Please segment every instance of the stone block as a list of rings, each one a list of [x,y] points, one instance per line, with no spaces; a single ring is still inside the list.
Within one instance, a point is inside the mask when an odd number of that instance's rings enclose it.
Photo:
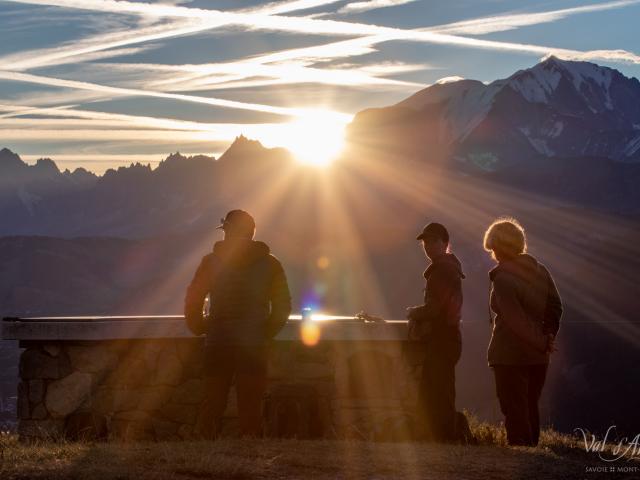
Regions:
[[[320,343],[313,348],[309,348],[301,344],[294,344],[291,353],[294,357],[296,363],[323,363],[331,361],[333,350],[330,344],[326,343]]]
[[[332,379],[334,375],[334,369],[329,363],[303,363],[295,366],[294,372],[296,379]]]
[[[194,431],[194,427],[191,425],[185,424],[183,424],[178,427],[177,435],[182,439],[185,440],[193,439],[196,435]]]
[[[158,415],[161,419],[168,420],[176,423],[192,425],[195,424],[196,418],[199,410],[190,406],[172,403],[168,403],[159,410]]]
[[[175,388],[171,400],[172,402],[178,404],[199,405],[205,399],[205,381],[198,379],[192,379],[182,384]]]
[[[108,430],[106,417],[92,412],[75,412],[68,416],[65,421],[64,433],[66,438],[70,440],[77,441],[100,439],[106,438]]]
[[[34,406],[31,412],[31,419],[36,420],[42,420],[46,419],[49,415],[43,403],[38,403],[38,404]]]
[[[71,364],[74,370],[81,372],[99,374],[114,369],[118,362],[118,356],[105,345],[73,345],[66,347],[66,351],[70,359]]]
[[[93,397],[92,395],[88,397],[82,402],[82,403],[76,410],[76,412],[88,412],[92,411],[93,403]],[[94,380],[93,385],[95,385],[95,381]]]
[[[68,357],[62,352],[56,357],[52,357],[38,349],[28,349],[21,354],[19,370],[20,376],[23,380],[36,379],[60,379],[70,374],[72,370]]]
[[[125,355],[131,351],[132,340],[120,339],[118,340],[113,340],[104,342],[104,344],[111,352],[116,354],[119,357]]]
[[[116,388],[107,386],[103,386],[98,388],[94,395],[92,400],[93,408],[96,412],[103,414],[109,414],[121,411],[133,410],[137,408],[140,398],[139,390],[127,388]]]
[[[32,403],[38,403],[42,401],[44,396],[45,388],[44,380],[38,379],[28,381],[29,401]]]
[[[156,440],[161,441],[175,440],[181,438],[178,434],[178,430],[181,425],[173,422],[154,418],[150,421],[152,426]]]
[[[57,357],[60,353],[61,351],[61,347],[59,344],[55,343],[47,343],[42,347],[45,352],[49,355],[53,357]]]
[[[182,365],[185,378],[198,378],[202,376],[205,364],[204,347],[204,339],[198,338],[194,339],[177,339],[175,345],[177,355]]]
[[[295,361],[294,357],[289,351],[274,349],[269,356],[268,375],[270,380],[282,380],[292,378],[297,367]]]
[[[138,404],[137,409],[150,412],[159,410],[162,406],[166,404],[172,396],[174,392],[174,387],[166,386],[151,386],[147,387],[143,387],[136,391],[136,395],[138,396]]]
[[[163,348],[163,341],[159,340],[149,340],[151,341],[132,342],[129,350],[122,355],[122,362],[126,364],[135,359],[135,360],[144,364],[144,368],[149,371],[154,371],[156,367],[159,356]]]
[[[23,381],[23,382],[18,383],[18,387],[17,391],[18,395],[17,404],[17,415],[19,419],[30,419],[30,413],[29,392],[28,383]]]
[[[153,377],[153,370],[148,369],[145,362],[137,358],[130,359],[126,358],[120,361],[116,369],[110,372],[103,383],[112,386],[119,386],[138,387],[152,383]]]
[[[293,384],[282,384],[271,388],[267,395],[264,407],[264,412],[266,423],[266,435],[274,437],[316,438],[324,436],[330,421],[328,417],[328,411],[315,389],[311,385]]]
[[[157,366],[153,380],[153,384],[158,385],[166,385],[177,386],[182,382],[183,376],[183,369],[175,349],[164,349],[158,359]]]
[[[48,385],[45,397],[45,404],[52,417],[57,418],[64,417],[76,410],[90,395],[92,382],[91,375],[80,372],[75,372],[62,379],[52,382]]]
[[[113,417],[114,420],[123,420],[134,421],[144,423],[151,423],[151,417],[149,413],[144,411],[136,410],[131,410],[129,411],[124,411],[115,413]]]

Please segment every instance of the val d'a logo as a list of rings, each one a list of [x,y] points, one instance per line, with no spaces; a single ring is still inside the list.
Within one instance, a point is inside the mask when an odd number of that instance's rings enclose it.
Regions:
[[[574,432],[581,432],[584,441],[585,451],[590,452],[597,453],[600,459],[607,462],[613,462],[625,458],[628,460],[640,455],[640,433],[631,439],[627,437],[623,437],[615,443],[610,443],[610,438],[615,430],[616,426],[612,425],[607,430],[603,438],[600,441],[595,434],[590,434],[582,428],[575,428]]]

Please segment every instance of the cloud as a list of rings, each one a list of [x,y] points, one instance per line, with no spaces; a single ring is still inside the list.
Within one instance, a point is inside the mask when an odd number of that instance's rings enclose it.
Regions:
[[[457,82],[463,80],[465,80],[464,77],[456,76],[447,76],[449,77],[444,77],[439,79],[435,82],[433,83],[438,84],[444,84]]]
[[[339,9],[337,13],[347,14],[352,13],[359,13],[376,9],[398,6],[414,2],[418,0],[367,0],[369,1],[352,2]]]
[[[570,8],[541,12],[529,12],[517,14],[500,15],[467,20],[429,28],[423,30],[460,35],[480,35],[516,29],[522,27],[554,22],[567,18],[574,15],[622,8],[640,3],[640,0],[621,0]]]
[[[17,53],[0,57],[0,78],[62,89],[55,92],[32,92],[13,99],[24,100],[22,107],[6,106],[0,115],[0,137],[39,142],[97,141],[102,143],[127,142],[131,145],[180,144],[210,145],[212,141],[229,141],[240,133],[256,138],[267,139],[286,135],[286,124],[216,124],[78,110],[74,107],[31,109],[28,114],[24,107],[75,103],[127,96],[151,97],[293,117],[309,115],[309,110],[190,95],[175,92],[228,89],[313,82],[321,84],[369,87],[420,88],[421,84],[385,77],[433,67],[425,64],[375,63],[368,65],[335,65],[322,69],[320,63],[360,56],[375,52],[378,44],[391,41],[404,41],[519,52],[541,56],[553,54],[563,58],[640,63],[640,56],[626,50],[601,50],[583,51],[470,37],[557,21],[576,15],[621,8],[640,3],[640,0],[614,1],[543,12],[525,12],[491,16],[413,30],[342,21],[322,20],[308,16],[285,16],[281,14],[338,3],[330,0],[295,0],[275,2],[256,8],[222,12],[181,6],[178,1],[167,4],[106,0],[15,0],[21,3],[47,5],[109,13],[133,15],[137,26],[128,30],[119,25],[117,31],[98,34],[54,47]],[[250,31],[255,30],[352,37],[323,44],[260,54],[234,61],[200,65],[112,64],[85,64],[73,72],[81,81],[24,73],[29,70],[42,67],[99,60],[138,53],[155,45],[136,47],[130,46],[232,26]],[[410,1],[373,0],[348,3],[342,10],[354,11],[404,4]],[[330,112],[338,122],[348,121],[349,115]],[[113,82],[120,86],[106,85]]]
[[[20,71],[46,66],[59,65],[88,60],[82,56],[119,47],[198,33],[228,25],[228,23],[214,16],[213,18],[191,15],[157,25],[145,26],[141,28],[129,28],[94,36],[78,41],[73,41],[53,48],[34,50],[0,57],[0,69]],[[248,9],[244,12],[248,14],[259,12],[264,15],[273,15],[326,4],[335,3],[335,0],[298,0],[292,1],[278,2],[261,7]],[[83,9],[80,2],[67,2],[25,1],[19,0],[15,3],[41,4]],[[142,23],[157,22],[163,16],[145,13],[140,19]],[[102,58],[107,58],[112,55],[105,53]],[[173,2],[170,7],[184,2]],[[120,13],[117,9],[113,11],[105,10],[114,13]],[[92,4],[88,0],[87,5]]]
[[[257,8],[253,7],[247,9],[239,10],[237,12],[257,13],[261,14],[274,15],[296,11],[305,10],[340,2],[341,0],[297,0],[289,1],[273,2]]]
[[[0,57],[0,68],[6,70],[21,71],[48,66],[86,61],[88,56],[93,55],[104,54],[101,58],[105,58],[122,55],[116,50],[110,50],[135,44],[150,42],[166,38],[196,33],[206,29],[215,28],[208,23],[205,27],[200,21],[188,20],[190,21],[178,20],[166,24],[140,28],[123,30],[101,34],[80,40],[75,40],[56,47],[21,52]]]
[[[141,64],[122,63],[102,65],[98,67],[112,72],[133,71],[153,72],[154,76],[156,72],[168,73],[167,77],[150,82],[149,87],[166,91],[184,91],[209,90],[274,85],[280,84],[311,83],[360,87],[375,86],[401,87],[410,90],[425,87],[420,83],[384,78],[379,75],[404,73],[432,68],[426,64],[413,64],[409,65],[398,63],[391,64],[387,63],[367,66],[351,66],[347,68],[312,68],[301,62],[282,63],[275,65],[252,61],[239,61],[237,62],[191,65]],[[244,80],[260,76],[259,80]],[[181,77],[178,73],[189,74]]]
[[[180,88],[186,91],[209,90],[225,88],[244,88],[291,83],[309,82],[351,85],[383,85],[410,88],[422,85],[390,79],[378,78],[379,72],[362,70],[349,72],[342,69],[322,69],[308,67],[311,63],[372,53],[376,44],[393,40],[400,40],[449,44],[480,48],[516,51],[541,55],[553,54],[565,58],[632,62],[640,63],[640,56],[624,50],[596,50],[588,52],[456,36],[446,32],[464,32],[487,33],[535,23],[555,21],[577,13],[624,7],[639,2],[626,0],[553,11],[489,17],[418,30],[409,30],[343,22],[331,22],[292,17],[274,17],[276,21],[270,28],[296,29],[295,20],[314,27],[310,33],[331,31],[336,34],[374,32],[378,33],[353,39],[259,55],[252,58],[215,65],[191,66],[193,71],[181,76],[171,74],[163,79],[154,78],[153,89],[143,83],[140,88],[110,87],[99,83],[79,82],[48,77],[18,76],[4,69],[4,78],[79,90],[76,98],[101,99],[126,95],[147,96],[286,115],[295,115],[295,109],[170,93],[156,90],[164,85],[175,84],[167,90]],[[229,24],[232,20],[221,12],[154,4],[143,4],[105,0],[50,0],[23,0],[27,3],[37,3],[112,11],[117,6],[124,6],[141,14],[156,17],[179,13],[180,18],[167,25],[158,25],[128,32],[117,32],[89,39],[78,47],[66,46],[19,59],[16,54],[14,67],[27,68],[84,55],[98,54],[101,45],[115,46],[191,33]],[[247,27],[262,25],[268,8],[275,12],[290,8],[297,8],[331,2],[292,1],[275,3],[263,8],[261,13],[231,13],[239,16]],[[59,99],[66,102],[75,101],[74,92],[69,92]],[[180,73],[184,66],[176,66],[176,73]],[[283,21],[291,24],[282,28]],[[251,78],[260,76],[271,78]]]
[[[474,48],[500,50],[545,55],[550,53],[560,55],[585,55],[592,52],[587,52],[521,43],[492,41],[459,36],[448,33],[439,33],[436,28],[429,30],[410,30],[367,24],[309,18],[251,13],[226,12],[176,6],[111,0],[9,0],[14,2],[57,6],[70,8],[117,13],[124,13],[163,18],[188,18],[219,22],[226,24],[242,26],[251,29],[322,35],[355,36],[385,36],[387,40],[400,40],[452,45]],[[597,50],[599,56],[588,58],[615,61],[632,61],[640,63],[640,57],[630,52],[615,50]],[[611,2],[614,8],[633,4],[632,0],[624,2]],[[493,22],[495,28],[504,28],[504,24],[496,25],[493,19],[489,23]]]
[[[153,45],[146,45],[146,46],[127,48],[116,48],[104,51],[98,50],[91,52],[74,54],[73,59],[73,63],[87,62],[106,59],[116,57],[120,57],[138,54],[156,47]],[[29,65],[29,61],[22,58],[20,54],[5,58],[0,58],[0,66],[4,66],[9,70],[19,71],[28,69],[31,67],[23,67],[23,65]],[[44,56],[37,59],[37,68],[47,67],[61,64],[59,59],[51,57],[47,58]],[[11,60],[16,57],[21,59]],[[19,68],[11,68],[16,65]]]
[[[32,83],[51,86],[93,91],[108,94],[112,94],[120,96],[136,96],[161,98],[221,107],[269,113],[286,116],[303,117],[309,115],[309,110],[298,108],[279,107],[261,104],[251,103],[215,98],[153,91],[138,89],[115,87],[87,82],[76,81],[16,72],[0,71],[0,78],[13,81]],[[338,122],[352,117],[350,115],[332,112]]]
[[[0,127],[0,142],[25,142],[32,146],[44,143],[55,150],[71,143],[86,143],[87,139],[105,149],[121,148],[126,144],[134,145],[137,151],[153,148],[164,154],[168,148],[184,148],[204,150],[214,148],[222,150],[241,134],[258,139],[267,147],[283,146],[293,149],[300,144],[300,137],[290,134],[297,128],[307,128],[298,122],[278,123],[209,123],[81,110],[72,107],[44,108],[0,104]],[[317,116],[304,119],[301,121],[337,129],[343,128],[344,124],[337,124],[332,114],[325,112],[317,112]],[[125,155],[118,155],[120,163],[132,161]],[[74,161],[89,160],[89,155],[81,154]],[[72,161],[68,156],[62,156],[63,163]],[[104,158],[104,162],[115,162],[115,158]]]

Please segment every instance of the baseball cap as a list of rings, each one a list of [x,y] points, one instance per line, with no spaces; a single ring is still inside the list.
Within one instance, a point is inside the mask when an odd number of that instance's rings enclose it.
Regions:
[[[252,216],[244,210],[236,209],[228,212],[225,217],[221,219],[221,224],[215,228],[224,230],[232,225],[235,229],[250,232],[256,228],[255,222]]]
[[[422,240],[428,237],[433,237],[441,239],[446,243],[450,242],[449,241],[449,234],[446,228],[440,223],[433,222],[428,224],[424,227],[422,231],[416,238],[418,240]]]

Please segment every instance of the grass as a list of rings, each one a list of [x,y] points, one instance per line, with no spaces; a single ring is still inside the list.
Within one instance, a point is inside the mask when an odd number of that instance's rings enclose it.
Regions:
[[[570,479],[598,478],[598,473],[587,472],[587,467],[610,465],[599,460],[595,454],[585,452],[582,440],[552,431],[544,431],[539,448],[507,447],[502,428],[472,420],[472,429],[479,441],[477,446],[446,445],[411,443],[377,443],[364,441],[271,439],[222,439],[214,442],[104,443],[38,442],[29,444],[20,443],[15,435],[6,434],[0,435],[0,476],[3,480],[32,479],[137,479],[198,479],[202,478],[239,479],[358,479],[362,478],[389,479],[501,479],[518,480],[555,478]],[[635,473],[614,475],[613,478],[637,478],[640,474],[640,466]],[[621,466],[640,465],[640,461],[627,462],[623,460],[614,464]]]

